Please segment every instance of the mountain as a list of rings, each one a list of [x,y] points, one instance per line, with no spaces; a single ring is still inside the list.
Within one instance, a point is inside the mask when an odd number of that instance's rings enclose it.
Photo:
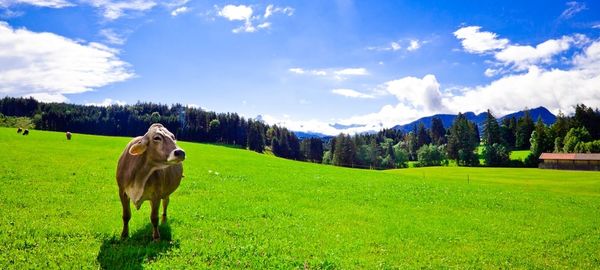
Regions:
[[[318,138],[325,139],[325,140],[333,138],[335,136],[326,135],[321,133],[313,132],[294,131],[293,130],[294,133],[300,140],[312,138]]]
[[[529,110],[530,115],[534,122],[537,122],[538,118],[541,117],[543,122],[547,125],[549,125],[553,124],[556,120],[556,116],[549,111],[544,107],[540,107],[533,109]],[[517,119],[524,116],[524,111],[521,111],[506,115],[500,118],[499,121],[500,121],[505,118],[515,117]]]
[[[426,128],[431,128],[432,119],[436,117],[441,119],[443,124],[446,129],[451,126],[453,122],[457,115],[451,114],[437,114],[435,115],[421,118],[417,120],[404,125],[398,125],[392,128],[401,130],[406,133],[407,133],[413,130],[419,123],[423,123]],[[537,121],[538,117],[541,117],[543,122],[547,125],[553,124],[556,120],[556,116],[554,115],[544,107],[539,107],[534,109],[530,109],[529,112],[534,122]],[[476,123],[481,131],[483,127],[483,124],[487,116],[487,112],[476,114],[472,112],[466,112],[465,115],[467,119]],[[525,111],[519,111],[504,116],[496,119],[500,122],[505,118],[514,117],[517,119],[525,115]]]
[[[353,128],[364,127],[367,125],[355,124],[345,125],[337,123],[333,124],[329,124],[330,127],[332,127],[336,129],[346,129]]]

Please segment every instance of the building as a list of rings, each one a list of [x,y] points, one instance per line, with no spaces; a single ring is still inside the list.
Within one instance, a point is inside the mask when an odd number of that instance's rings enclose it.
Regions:
[[[553,169],[576,170],[589,170],[600,171],[600,154],[576,153],[542,153],[539,158],[541,162],[539,164],[539,168],[546,169]]]

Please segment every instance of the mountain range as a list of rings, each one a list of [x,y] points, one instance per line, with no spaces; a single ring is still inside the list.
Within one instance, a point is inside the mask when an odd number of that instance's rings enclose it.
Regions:
[[[404,132],[410,132],[422,122],[426,128],[431,128],[432,119],[435,117],[441,119],[443,124],[446,129],[451,126],[457,115],[453,114],[438,114],[434,115],[421,118],[407,124],[394,126],[393,128],[401,130]],[[540,117],[546,125],[552,125],[556,120],[556,116],[544,107],[537,107],[539,108],[529,109],[529,113],[534,122]],[[467,119],[477,124],[481,132],[484,123],[488,115],[487,112],[476,114],[471,112],[464,113]],[[514,117],[517,119],[524,116],[526,110],[515,112],[496,119],[500,122],[504,119]]]
[[[432,119],[436,117],[442,120],[443,125],[446,129],[450,127],[457,116],[457,114],[438,114],[430,116],[423,117],[407,124],[394,126],[393,129],[399,129],[406,133],[410,132],[422,122],[426,128],[431,128]],[[530,115],[534,122],[541,117],[542,121],[547,125],[553,124],[556,120],[556,116],[543,106],[528,110]],[[467,119],[477,124],[481,132],[486,118],[487,118],[487,112],[476,114],[472,112],[467,112],[463,114],[467,117]],[[317,137],[320,138],[330,138],[334,136],[331,136],[315,132],[295,131],[294,132],[300,139]],[[496,119],[500,122],[504,119],[514,117],[517,119],[524,116],[526,110],[511,113]],[[349,125],[342,125],[337,123],[329,126],[339,129],[343,133],[343,129],[351,127],[364,126],[364,125],[353,124]]]

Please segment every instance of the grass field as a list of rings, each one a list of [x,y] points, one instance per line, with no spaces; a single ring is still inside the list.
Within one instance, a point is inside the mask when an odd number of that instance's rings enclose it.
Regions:
[[[515,151],[511,151],[510,158],[512,160],[519,160],[524,161],[525,159],[531,152],[530,150],[513,150]]]
[[[134,212],[130,225],[131,238],[125,241],[118,240],[121,227],[121,211],[114,174],[117,159],[129,139],[75,134],[72,141],[66,141],[63,133],[34,131],[27,137],[16,134],[15,130],[0,128],[0,208],[3,214],[0,224],[0,269],[58,268],[161,269],[204,268],[308,268],[312,269],[443,268],[538,268],[592,269],[600,267],[600,173],[547,170],[445,167],[379,171],[358,170],[291,161],[228,147],[180,142],[188,157],[184,164],[185,174],[181,187],[171,196],[169,223],[161,225],[163,241],[152,243],[148,202]]]

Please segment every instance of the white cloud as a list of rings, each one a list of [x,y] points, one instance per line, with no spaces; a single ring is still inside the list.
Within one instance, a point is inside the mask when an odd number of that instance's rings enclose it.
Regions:
[[[126,105],[126,102],[117,100],[114,100],[110,98],[107,98],[102,101],[103,102],[95,103],[87,103],[84,105],[92,106],[107,107],[113,105]]]
[[[535,46],[525,45],[511,44],[508,39],[497,39],[497,34],[490,32],[481,32],[479,26],[469,26],[461,28],[454,33],[457,38],[461,40],[464,48],[467,52],[476,54],[487,53],[493,54],[496,61],[490,61],[486,60],[486,63],[496,66],[503,66],[504,68],[488,69],[483,73],[489,77],[504,73],[508,73],[512,71],[524,71],[533,66],[545,65],[552,64],[554,57],[575,47],[581,48],[583,46],[590,43],[589,38],[581,34],[575,34],[568,36],[564,36],[559,39],[550,39]]]
[[[592,25],[592,28],[596,29],[600,29],[600,23],[599,23]]]
[[[71,6],[75,5],[69,2],[70,1],[60,0],[0,0],[0,7],[7,7],[22,4],[32,5],[36,6],[52,8],[62,8]]]
[[[481,27],[479,26],[466,26],[468,27],[463,27],[454,32],[455,37],[461,41],[463,47],[467,52],[472,53],[479,53],[479,54],[487,52],[505,48],[510,41],[507,39],[498,39],[497,34],[490,32],[480,31]]]
[[[259,24],[257,27],[257,28],[262,29],[268,28],[272,25],[271,24],[270,22],[266,22]]]
[[[369,98],[374,98],[374,96],[369,94],[362,93],[352,89],[334,89],[333,88],[332,93],[343,96],[353,98],[361,98],[365,99],[366,98],[371,99]]]
[[[585,4],[574,1],[570,1],[572,2],[567,2],[566,4],[568,7],[562,13],[559,18],[562,19],[568,19],[572,17],[576,14],[586,9],[587,9]]]
[[[401,79],[391,81],[384,83],[384,89],[389,93],[393,95],[402,103],[409,104],[416,109],[427,112],[438,112],[444,109],[441,102],[442,96],[440,90],[440,85],[434,75],[428,74],[421,79],[414,77],[405,77]]]
[[[244,24],[232,30],[233,33],[243,33],[241,32],[251,33],[256,32],[261,29],[268,29],[273,25],[267,19],[278,13],[283,14],[288,16],[292,16],[294,12],[294,9],[290,7],[276,7],[273,5],[269,5],[266,7],[264,15],[253,15],[254,11],[251,6],[241,5],[230,5],[225,6],[222,8],[215,6],[218,16],[225,18],[230,21],[243,21]],[[256,22],[258,25],[254,26]]]
[[[376,51],[390,51],[397,52],[395,51],[408,52],[412,52],[418,50],[424,44],[428,43],[428,41],[421,41],[418,39],[402,39],[404,40],[393,41],[385,45],[381,46],[371,46],[366,48],[367,50]]]
[[[357,76],[368,75],[368,71],[364,68],[347,68],[335,71],[334,70],[334,74],[338,75]]]
[[[22,96],[25,97],[31,97],[39,101],[49,103],[64,103],[70,101],[64,95],[55,93],[32,93],[30,94],[26,94]]]
[[[500,70],[497,69],[487,68],[484,73],[485,76],[490,77],[497,76],[495,75],[499,74]]]
[[[156,6],[157,2],[150,0],[137,0],[125,1],[103,0],[85,0],[83,1],[94,7],[101,9],[103,17],[107,20],[114,20],[119,18],[126,14],[129,11],[134,11],[140,12],[149,10]]]
[[[291,16],[293,15],[295,10],[293,8],[289,7],[275,7],[275,6],[271,4],[266,7],[265,12],[263,16],[266,19],[273,15],[273,14],[280,13],[285,14],[283,15]]]
[[[290,68],[289,71],[293,73],[299,74],[303,74],[306,72],[301,68]]]
[[[112,29],[103,29],[98,33],[104,38],[107,43],[112,44],[118,45],[122,45],[124,44],[126,39],[122,36],[118,34]]]
[[[189,12],[189,8],[186,6],[182,6],[175,9],[171,12],[171,16],[177,16],[181,14],[183,14]]]
[[[519,69],[525,69],[531,65],[542,63],[549,63],[553,56],[554,56],[569,49],[575,41],[573,37],[568,36],[564,36],[560,39],[551,39],[539,44],[535,47],[527,45],[523,46],[519,45],[510,45],[495,54],[496,59],[507,64],[513,64]]]
[[[249,6],[241,5],[237,6],[233,5],[227,5],[220,10],[218,15],[227,19],[231,21],[239,20],[240,21],[249,21],[252,16],[253,12],[252,8]]]
[[[328,76],[333,79],[338,80],[345,80],[349,76],[362,76],[369,75],[367,69],[363,68],[353,68],[331,69],[305,69],[297,67],[295,68],[291,68],[287,70],[291,72],[300,75],[307,75],[318,76],[323,77]]]
[[[420,48],[421,47],[421,43],[417,40],[414,39],[410,41],[410,44],[408,48],[406,49],[409,51],[414,51]]]
[[[257,30],[253,25],[251,20],[252,18],[253,10],[250,6],[240,5],[237,6],[233,5],[227,5],[218,11],[218,15],[227,19],[230,21],[244,21],[244,24],[241,26],[232,30],[233,33],[237,33],[246,32],[251,33]]]
[[[66,101],[64,94],[72,94],[84,92],[113,83],[127,80],[134,75],[129,69],[129,65],[118,58],[118,51],[97,43],[82,43],[51,33],[44,33],[32,32],[26,29],[14,29],[5,22],[0,22],[0,95],[23,96],[32,96],[53,101]]]

